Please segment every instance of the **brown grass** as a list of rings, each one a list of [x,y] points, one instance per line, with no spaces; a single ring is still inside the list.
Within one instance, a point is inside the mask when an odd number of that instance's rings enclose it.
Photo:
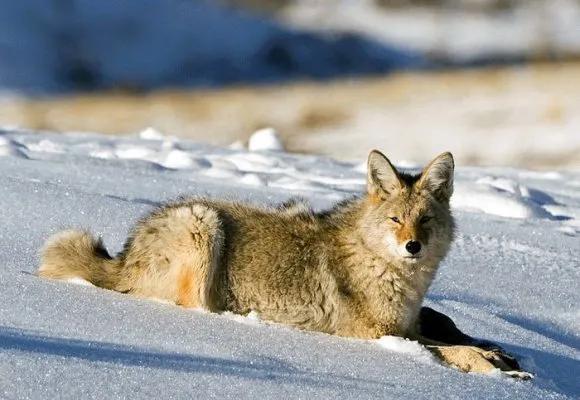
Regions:
[[[481,149],[468,150],[468,137],[480,137],[485,147],[485,135],[490,139],[488,146],[497,146],[501,136],[526,137],[523,131],[528,130],[531,139],[536,135],[549,134],[577,122],[576,115],[580,115],[580,99],[577,92],[580,79],[580,62],[517,67],[434,73],[397,74],[384,77],[320,83],[309,82],[265,87],[238,87],[219,90],[163,90],[144,95],[105,93],[41,99],[13,99],[0,102],[0,124],[59,131],[91,131],[112,134],[132,134],[150,126],[168,134],[223,145],[239,140],[245,141],[255,129],[270,125],[278,129],[290,150],[323,153],[343,158],[363,157],[370,147],[380,147],[403,158],[415,160],[426,159],[439,148],[454,150],[461,160],[484,164],[502,162]],[[528,144],[527,153],[507,155],[511,165],[528,165],[534,162],[547,165],[575,165],[580,164],[577,154],[543,154]]]

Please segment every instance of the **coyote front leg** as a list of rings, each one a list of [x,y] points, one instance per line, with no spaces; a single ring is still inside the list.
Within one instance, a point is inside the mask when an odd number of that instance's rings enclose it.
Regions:
[[[523,379],[530,379],[532,375],[522,370],[515,358],[507,353],[499,346],[493,343],[473,338],[460,331],[449,317],[428,307],[422,307],[418,327],[407,336],[411,339],[416,340],[423,345],[440,360],[465,372],[478,372],[487,373],[497,368],[511,376]]]

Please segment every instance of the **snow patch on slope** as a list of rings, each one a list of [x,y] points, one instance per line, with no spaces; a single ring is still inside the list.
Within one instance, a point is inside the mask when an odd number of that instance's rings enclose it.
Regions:
[[[536,191],[531,194],[529,188],[517,184],[513,180],[491,176],[484,176],[476,181],[475,184],[468,182],[462,182],[458,184],[454,195],[452,199],[452,206],[456,208],[470,210],[476,210],[503,217],[516,218],[547,218],[552,215],[541,204],[546,195],[541,192]]]
[[[366,163],[352,164],[326,159],[323,167],[312,162],[313,157],[299,157],[285,153],[274,131],[269,129],[257,131],[250,140],[250,152],[242,149],[213,149],[208,152],[206,147],[197,147],[148,129],[138,135],[147,140],[125,139],[116,140],[89,134],[84,141],[70,140],[61,140],[57,138],[13,134],[0,136],[0,154],[35,158],[65,153],[111,160],[143,161],[164,169],[189,171],[193,174],[224,180],[236,179],[242,185],[257,187],[268,187],[305,192],[319,192],[336,199],[337,192],[343,195],[354,195],[364,190]],[[557,230],[568,235],[575,235],[580,229],[580,204],[562,204],[555,199],[555,195],[523,183],[526,179],[531,181],[546,180],[554,184],[570,180],[557,171],[515,173],[503,171],[503,174],[487,173],[482,168],[476,173],[468,172],[464,174],[459,167],[451,207],[468,212],[477,212],[504,218],[526,219],[533,218],[565,221]],[[414,165],[403,163],[396,163],[412,173],[421,171]]]

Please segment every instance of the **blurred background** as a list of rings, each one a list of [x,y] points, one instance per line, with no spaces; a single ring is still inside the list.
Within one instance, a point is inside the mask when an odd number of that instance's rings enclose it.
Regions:
[[[580,168],[580,0],[79,0],[0,0],[0,127],[63,131],[83,131],[132,136],[149,127],[165,134],[221,145],[244,145],[255,130],[273,126],[289,151],[324,154],[346,160],[363,159],[371,148],[380,148],[395,159],[420,164],[443,150],[453,150],[459,164],[482,165],[505,165],[538,169]]]

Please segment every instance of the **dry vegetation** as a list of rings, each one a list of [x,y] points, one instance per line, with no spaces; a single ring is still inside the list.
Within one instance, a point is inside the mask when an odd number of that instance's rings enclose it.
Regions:
[[[254,130],[266,126],[273,126],[280,132],[289,150],[322,153],[341,158],[362,158],[371,147],[381,148],[400,159],[423,161],[435,152],[447,149],[454,151],[461,163],[518,165],[532,167],[559,167],[580,166],[580,64],[570,63],[457,72],[410,74],[399,74],[381,78],[341,81],[326,83],[302,83],[282,86],[229,88],[223,90],[161,91],[143,95],[105,93],[38,100],[17,98],[8,98],[0,102],[0,124],[58,131],[90,131],[114,134],[131,134],[152,126],[164,133],[224,145],[240,140],[245,141]]]

